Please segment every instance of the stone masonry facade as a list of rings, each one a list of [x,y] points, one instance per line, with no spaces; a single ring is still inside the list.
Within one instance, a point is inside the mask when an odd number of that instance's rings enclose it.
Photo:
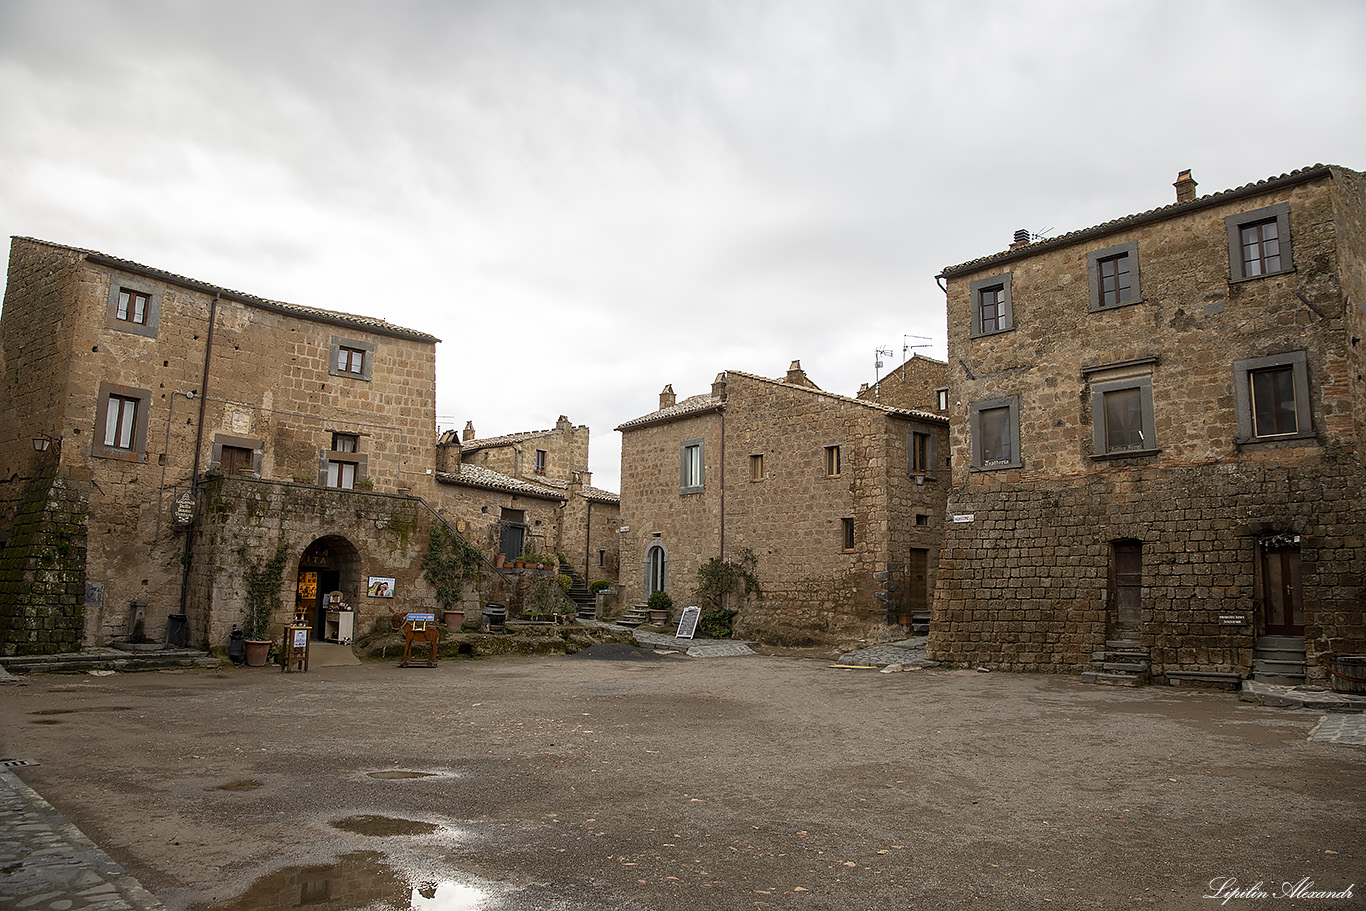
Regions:
[[[785,377],[775,380],[733,370],[718,375],[711,392],[678,402],[670,386],[661,395],[660,410],[622,424],[622,586],[627,604],[643,601],[662,561],[664,586],[678,606],[696,603],[697,568],[713,557],[732,558],[747,549],[753,553],[764,596],[741,605],[736,634],[781,643],[831,640],[894,623],[913,603],[928,607],[950,474],[941,459],[915,472],[908,461],[913,433],[929,437],[929,452],[943,452],[947,442],[945,419],[933,414],[885,407],[819,390],[795,361]],[[690,476],[689,459],[702,469],[699,477]],[[914,554],[917,571],[907,573]]]
[[[1132,585],[1137,632],[1156,679],[1191,671],[1248,675],[1258,637],[1276,630],[1304,636],[1309,680],[1326,683],[1330,656],[1366,652],[1366,469],[1360,447],[1365,417],[1366,216],[1361,175],[1341,168],[1320,166],[1200,198],[1188,173],[1177,180],[1178,203],[1041,242],[1022,237],[1006,252],[943,270],[948,289],[951,440],[954,474],[931,630],[930,656],[951,662],[1025,671],[1078,672],[1122,625],[1120,588]],[[1280,605],[1301,604],[1303,612],[1283,615]],[[1122,550],[1134,561],[1127,570],[1117,562]]]

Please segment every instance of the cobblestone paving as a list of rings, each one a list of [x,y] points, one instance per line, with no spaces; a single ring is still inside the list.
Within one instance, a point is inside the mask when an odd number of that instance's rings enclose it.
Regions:
[[[934,667],[936,662],[925,660],[926,637],[917,637],[898,642],[864,648],[841,655],[838,660],[839,664],[870,667],[900,664],[915,667]]]
[[[1311,741],[1366,745],[1366,714],[1337,714],[1324,716],[1310,732],[1309,737]]]
[[[746,642],[730,640],[708,640],[682,639],[672,636],[648,631],[636,630],[634,634],[638,642],[643,646],[656,649],[666,649],[682,651],[691,657],[706,658],[746,656],[756,654]]]
[[[0,772],[0,907],[30,911],[164,911],[163,905],[47,802],[10,772]]]

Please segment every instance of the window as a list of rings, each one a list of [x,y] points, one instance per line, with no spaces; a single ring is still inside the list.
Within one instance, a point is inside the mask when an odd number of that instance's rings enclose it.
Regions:
[[[854,522],[854,518],[841,518],[842,532],[842,544],[843,550],[847,552],[855,549]]]
[[[354,489],[356,480],[356,464],[352,462],[344,462],[329,460],[327,467],[326,486],[334,488]]]
[[[1157,451],[1155,436],[1152,396],[1152,381],[1150,376],[1091,383],[1094,456],[1152,453]]]
[[[151,391],[101,382],[92,445],[92,456],[140,462],[144,461],[151,395]]]
[[[1289,204],[1283,203],[1226,217],[1225,221],[1228,237],[1231,282],[1247,280],[1293,271],[1292,253],[1289,226]]]
[[[365,359],[365,351],[361,349],[339,346],[336,366],[337,372],[364,375]]]
[[[535,473],[540,474],[545,474],[547,470],[548,455],[546,451],[539,449],[535,451]]]
[[[259,477],[264,449],[264,441],[219,434],[214,434],[210,457],[211,465],[217,465],[225,476],[240,476],[245,472]]]
[[[119,320],[144,325],[146,324],[151,295],[143,292],[120,288],[115,317]]]
[[[928,526],[929,522],[929,516],[926,514],[915,514],[915,526]]]
[[[158,330],[161,294],[157,286],[149,282],[129,277],[115,276],[110,284],[106,315],[106,327],[148,337],[157,337]]]
[[[114,395],[110,395],[108,401],[104,440],[104,446],[128,450],[133,448],[134,429],[139,402],[136,398]]]
[[[751,481],[762,481],[764,478],[764,458],[762,454],[753,454],[749,456],[750,466]]]
[[[686,441],[681,444],[680,457],[680,494],[700,493],[703,489],[703,464],[702,439]]]
[[[601,549],[598,552],[598,567],[604,567],[605,563],[606,551]]]
[[[1011,396],[971,404],[969,412],[969,422],[972,441],[972,468],[990,470],[1022,466],[1019,435],[1019,396]]]
[[[949,392],[947,388],[943,388],[935,390],[936,398],[936,410],[941,411],[948,411],[948,398]]]
[[[1013,310],[1011,294],[1011,273],[970,282],[969,289],[973,307],[972,338],[1003,332],[1013,328]]]
[[[841,473],[841,464],[840,447],[837,445],[824,447],[824,463],[826,476],[831,477],[839,476]]]
[[[909,474],[916,475],[934,477],[937,457],[937,448],[935,436],[930,432],[910,429],[908,442],[909,456]]]
[[[1137,243],[1130,242],[1087,253],[1088,280],[1090,289],[1090,310],[1096,311],[1139,302],[1140,294]]]
[[[1277,355],[1236,361],[1234,365],[1235,399],[1238,415],[1238,442],[1245,443],[1309,438],[1314,436],[1308,392],[1307,358],[1304,350]]]
[[[354,433],[340,432],[332,432],[331,437],[331,449],[322,453],[319,483],[327,487],[345,489],[354,489],[358,481],[366,477],[367,456],[359,453],[359,435]]]
[[[329,362],[329,374],[333,376],[347,377],[369,381],[372,375],[375,345],[371,343],[355,339],[333,336],[331,340],[331,350]]]

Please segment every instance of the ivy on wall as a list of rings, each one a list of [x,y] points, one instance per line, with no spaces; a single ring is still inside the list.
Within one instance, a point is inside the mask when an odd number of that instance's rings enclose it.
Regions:
[[[481,580],[483,556],[463,539],[442,524],[434,524],[430,532],[428,549],[422,560],[423,577],[432,585],[438,602],[444,610],[454,610],[459,603],[466,582]]]

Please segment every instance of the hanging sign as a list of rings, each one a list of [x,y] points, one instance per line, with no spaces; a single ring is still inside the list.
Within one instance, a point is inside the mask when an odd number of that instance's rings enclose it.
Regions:
[[[700,608],[696,606],[691,606],[684,609],[676,635],[676,637],[690,639],[694,638],[700,615]]]
[[[174,520],[176,524],[183,527],[191,525],[194,517],[195,499],[194,495],[187,491],[183,491],[176,498],[174,502]]]

